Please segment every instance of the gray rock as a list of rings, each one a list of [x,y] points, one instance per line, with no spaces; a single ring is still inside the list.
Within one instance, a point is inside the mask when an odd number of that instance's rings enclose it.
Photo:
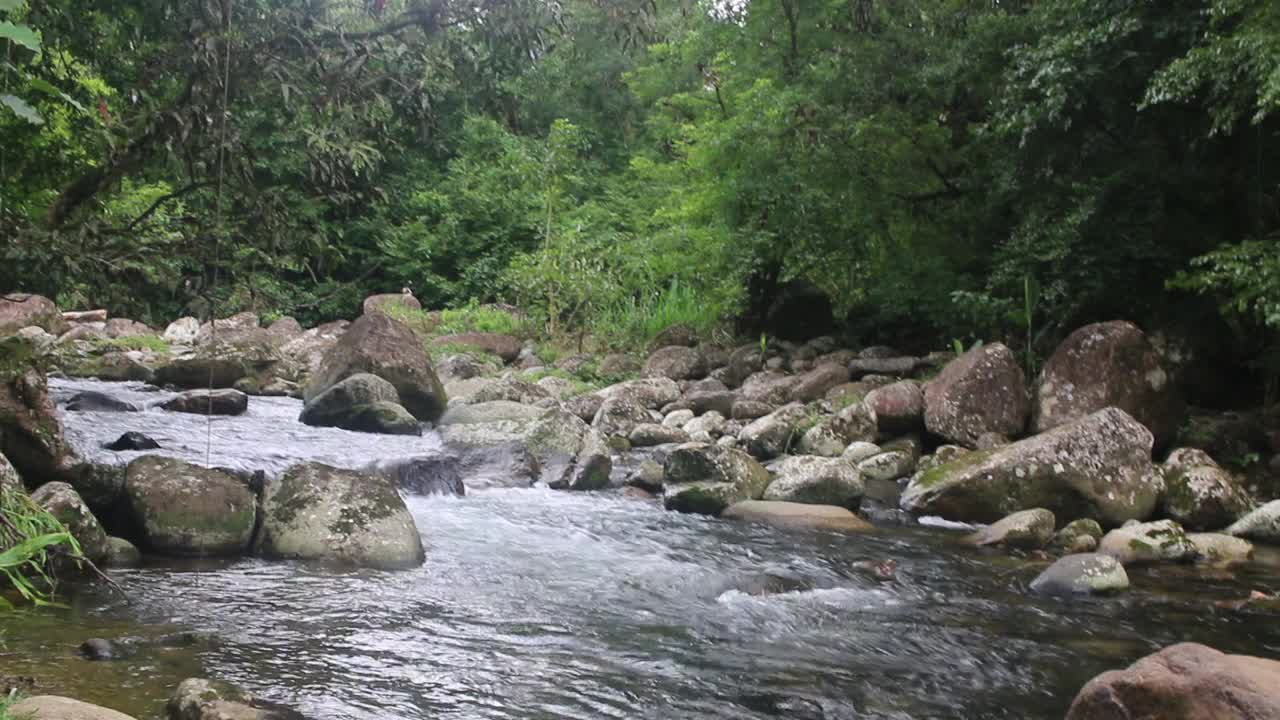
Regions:
[[[592,421],[592,427],[599,431],[607,438],[613,436],[628,437],[635,426],[652,423],[654,420],[644,402],[631,393],[620,392],[612,395],[604,400]]]
[[[763,495],[764,500],[839,506],[855,510],[859,507],[864,491],[864,483],[858,472],[847,463],[838,458],[828,458],[809,456],[793,456],[783,460],[774,467],[774,479],[769,484]]]
[[[833,364],[823,364],[797,377],[791,389],[791,399],[800,402],[810,402],[818,400],[824,397],[828,391],[849,381],[849,373],[846,367]]]
[[[347,427],[357,408],[381,402],[398,403],[399,397],[394,386],[386,380],[368,373],[357,373],[345,378],[307,401],[299,417],[299,421],[307,425],[325,427]]]
[[[856,466],[859,472],[868,480],[892,481],[910,476],[915,468],[916,460],[908,450],[891,450],[860,460]]]
[[[13,334],[24,328],[33,326],[39,327],[54,336],[63,335],[70,327],[54,303],[43,296],[25,293],[1,293],[0,298],[0,336]]]
[[[243,481],[219,470],[208,469],[175,459],[156,456],[145,456],[132,461],[126,469],[124,490],[134,522],[140,528],[146,545],[160,554],[183,556],[233,556],[242,554],[248,546],[254,530],[257,507],[256,498]]]
[[[659,445],[677,443],[684,443],[689,441],[689,434],[679,427],[672,427],[661,424],[647,423],[634,427],[629,436],[629,440],[632,447],[649,447]]]
[[[1226,533],[1235,536],[1272,544],[1280,544],[1280,500],[1273,500],[1252,511],[1238,520],[1226,529]]]
[[[441,432],[446,446],[459,456],[463,475],[469,486],[527,487],[540,481],[554,486],[566,482],[588,427],[580,418],[562,410],[533,408],[512,403],[496,402],[450,409],[441,421]]]
[[[853,441],[841,452],[841,457],[844,461],[855,465],[861,461],[882,453],[883,451],[881,447],[873,443],[864,441]]]
[[[224,682],[198,678],[189,678],[179,684],[167,705],[168,720],[303,720],[303,716],[295,711],[261,701],[237,686]]]
[[[724,417],[719,412],[710,411],[685,423],[683,429],[694,442],[709,442],[719,437],[726,431],[727,423]]]
[[[791,404],[782,407],[770,414],[752,421],[739,432],[738,438],[749,453],[758,458],[769,459],[786,453],[794,444],[799,442],[801,434],[801,425],[810,418],[810,411],[800,404]]]
[[[584,435],[582,449],[578,452],[568,488],[572,490],[599,490],[608,486],[612,467],[612,459],[610,450],[603,436],[593,428]]]
[[[708,370],[704,357],[697,349],[679,345],[672,345],[658,350],[651,354],[644,366],[642,374],[647,377],[661,377],[675,380],[698,379],[706,376]]]
[[[1114,557],[1125,565],[1166,561],[1177,562],[1195,559],[1197,552],[1195,546],[1189,539],[1184,529],[1173,520],[1160,520],[1151,522],[1126,524],[1107,533],[1099,543],[1098,553]]]
[[[667,413],[663,419],[662,424],[667,427],[680,428],[695,417],[695,413],[689,409],[678,409]]]
[[[875,440],[877,433],[877,419],[872,409],[864,403],[858,402],[845,406],[832,415],[824,417],[803,433],[798,446],[800,452],[810,454],[832,457],[840,456],[849,444],[858,441],[869,442]]]
[[[1253,554],[1253,545],[1244,539],[1220,533],[1190,533],[1186,536],[1196,550],[1198,561],[1217,566],[1224,566],[1249,562]]]
[[[206,390],[194,390],[182,393],[162,403],[159,407],[172,412],[233,416],[243,414],[248,409],[248,397],[245,393],[232,389],[216,389],[212,391]]]
[[[921,359],[914,357],[893,357],[891,358],[857,358],[850,361],[848,367],[851,378],[856,379],[873,374],[879,374],[894,377],[909,377],[921,363]]]
[[[355,407],[340,427],[354,431],[381,434],[408,435],[421,435],[422,429],[420,422],[404,407],[396,403],[382,401]]]
[[[1014,354],[1004,344],[994,343],[972,349],[947,365],[924,389],[924,423],[929,432],[954,443],[974,448],[979,437],[990,431],[1012,437],[1021,434],[1026,424],[1029,408],[1029,401],[1023,373]]]
[[[1103,529],[1097,521],[1089,518],[1081,518],[1070,522],[1055,533],[1050,543],[1051,549],[1068,554],[1079,553],[1086,553],[1095,551],[1104,533]]]
[[[85,502],[71,485],[65,482],[51,482],[43,485],[31,493],[31,499],[47,511],[63,524],[79,544],[82,552],[88,559],[96,563],[107,554],[107,536],[101,525]]]
[[[1112,527],[1128,520],[1149,518],[1163,489],[1163,479],[1150,459],[1152,438],[1149,431],[1120,410],[1110,408],[1037,436],[995,450],[971,452],[915,475],[901,497],[903,510],[971,522],[991,522],[1017,510],[1044,507],[1061,517],[1092,517]]]
[[[462,478],[459,458],[450,454],[443,454],[398,459],[377,463],[374,468],[376,472],[393,480],[398,488],[407,494],[465,496],[465,486]]]
[[[1114,557],[1093,553],[1083,553],[1064,556],[1059,559],[1032,581],[1030,588],[1033,592],[1048,595],[1060,595],[1101,594],[1121,591],[1129,588],[1129,580],[1124,568]]]
[[[1248,513],[1254,506],[1252,498],[1227,472],[1214,464],[1184,465],[1176,459],[1173,464],[1165,463],[1164,472],[1166,489],[1162,497],[1162,508],[1166,516],[1191,529],[1200,530],[1210,530],[1226,527]]]
[[[718,515],[728,506],[740,501],[760,498],[769,482],[769,472],[750,456],[739,450],[714,445],[690,443],[678,447],[668,455],[664,464],[664,504],[667,509],[683,512]]]
[[[637,487],[651,493],[659,493],[663,490],[664,476],[663,465],[651,458],[647,458],[637,465],[627,477],[625,484],[629,486]]]
[[[1056,519],[1051,511],[1041,508],[1035,508],[1014,513],[978,531],[967,538],[968,542],[981,546],[1002,546],[1015,549],[1032,550],[1042,548],[1050,542],[1054,534]]]
[[[786,528],[818,529],[850,532],[862,532],[874,529],[872,525],[859,517],[845,507],[805,503],[763,500],[746,500],[734,504],[725,509],[720,517],[727,519],[761,523]]]
[[[161,337],[167,342],[173,345],[195,345],[200,333],[200,323],[195,317],[184,317],[169,323]]]
[[[78,393],[66,402],[65,410],[75,412],[136,412],[142,409],[136,405],[113,397],[104,393],[93,391],[84,391]]]
[[[106,540],[106,551],[100,564],[106,568],[130,568],[139,567],[142,563],[142,555],[135,545],[122,538],[109,536]]]
[[[68,698],[48,695],[40,695],[19,700],[7,709],[8,716],[24,720],[134,720],[134,718],[114,710]]]
[[[732,409],[740,397],[737,392],[724,390],[726,391],[696,391],[688,393],[680,403],[693,410],[698,415],[712,411],[717,412],[726,417],[732,414]]]
[[[743,399],[779,406],[791,402],[793,398],[793,389],[798,381],[797,377],[776,371],[770,370],[753,374],[744,381],[740,389]]]
[[[870,391],[866,396],[864,401],[875,414],[880,431],[887,433],[900,433],[920,431],[924,426],[924,394],[917,382],[908,380],[893,383]]]
[[[335,468],[318,463],[304,463],[290,468],[278,478],[269,480],[263,490],[261,529],[254,548],[266,557],[323,561],[346,565],[384,569],[402,569],[420,566],[425,558],[420,534],[393,483],[385,477]]]
[[[471,332],[467,333],[437,336],[431,339],[430,343],[436,347],[444,347],[461,346],[472,349],[498,357],[504,363],[511,363],[518,358],[522,349],[522,344],[519,339],[509,335],[494,333]]]
[[[736,420],[753,420],[773,412],[776,408],[771,404],[758,401],[739,399],[733,405],[731,409],[730,416]]]

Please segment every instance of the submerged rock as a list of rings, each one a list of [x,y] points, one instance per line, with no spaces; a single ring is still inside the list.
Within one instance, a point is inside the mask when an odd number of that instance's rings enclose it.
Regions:
[[[205,468],[172,458],[145,456],[132,461],[126,469],[124,488],[131,514],[147,546],[159,553],[180,556],[231,556],[243,554],[251,541],[256,519],[257,499],[243,481],[219,470]]]
[[[1126,669],[1106,672],[1089,681],[1076,696],[1067,714],[1067,720],[1131,720],[1142,718],[1165,720],[1268,720],[1280,717],[1280,662],[1257,657],[1225,654],[1206,646],[1193,643],[1180,643],[1143,658]]]
[[[420,566],[425,556],[420,534],[393,483],[386,477],[336,468],[313,462],[293,466],[278,478],[269,480],[263,490],[261,528],[254,548],[264,556],[276,558],[325,561],[339,564],[384,569],[402,569]]]
[[[1013,513],[967,537],[966,541],[979,546],[1002,546],[1015,549],[1033,550],[1041,548],[1048,544],[1053,536],[1056,522],[1055,516],[1051,511],[1041,508],[1036,508]]]
[[[969,522],[991,522],[1018,510],[1043,507],[1064,518],[1094,517],[1106,525],[1116,526],[1130,519],[1144,519],[1152,515],[1163,487],[1163,478],[1150,459],[1151,433],[1119,409],[1109,408],[1043,434],[992,450],[971,452],[915,475],[904,492],[900,503],[904,510]]]
[[[148,436],[139,432],[130,431],[124,433],[114,441],[103,445],[104,449],[120,452],[127,451],[136,451],[156,449],[160,448],[160,444]]]
[[[781,527],[823,529],[855,532],[871,530],[873,526],[853,513],[846,507],[819,504],[764,500],[748,500],[735,503],[721,513],[721,518],[764,523]]]
[[[690,443],[678,447],[669,454],[664,464],[664,505],[671,510],[712,515],[717,515],[730,505],[745,500],[760,499],[770,481],[768,471],[750,456],[742,451],[717,445]]]
[[[974,448],[982,435],[993,432],[1008,436],[1019,436],[1025,427],[1029,410],[1029,400],[1022,370],[1012,351],[1002,344],[995,343],[974,348],[947,364],[938,376],[924,386],[924,424],[930,432],[948,441]]]
[[[794,456],[782,460],[774,469],[775,476],[763,494],[763,500],[831,505],[853,509],[858,509],[865,490],[863,482],[857,470],[839,458],[828,458],[809,456]]]
[[[1066,595],[1108,593],[1129,588],[1129,580],[1124,568],[1113,556],[1090,553],[1082,553],[1065,556],[1059,559],[1032,581],[1030,588],[1033,592],[1049,595]]]
[[[1112,556],[1125,565],[1165,561],[1179,562],[1196,558],[1197,550],[1182,527],[1172,520],[1161,520],[1147,523],[1132,523],[1108,532],[1099,543],[1098,553]]]
[[[1156,448],[1165,447],[1174,439],[1184,413],[1184,406],[1175,386],[1161,365],[1159,356],[1140,329],[1128,322],[1114,321],[1082,326],[1066,338],[1045,363],[1038,382],[1031,424],[1033,431],[1042,432],[1071,422],[1107,407],[1115,407],[1123,410],[1152,432]]]

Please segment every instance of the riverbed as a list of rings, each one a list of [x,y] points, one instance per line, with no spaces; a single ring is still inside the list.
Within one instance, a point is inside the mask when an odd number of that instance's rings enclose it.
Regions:
[[[666,512],[660,504],[609,491],[579,494],[533,488],[470,490],[465,497],[410,497],[406,499],[428,550],[425,565],[409,572],[343,572],[292,562],[150,560],[144,568],[113,572],[126,597],[100,587],[79,590],[65,607],[4,618],[0,671],[35,676],[47,689],[144,717],[161,717],[167,696],[181,679],[195,674],[227,679],[315,718],[340,720],[474,718],[1061,718],[1078,688],[1091,677],[1179,640],[1196,640],[1230,652],[1280,656],[1280,626],[1275,616],[1216,607],[1214,602],[1280,590],[1280,573],[1270,558],[1232,572],[1173,566],[1132,571],[1133,590],[1111,598],[1064,600],[1034,597],[1025,587],[1045,564],[961,547],[955,533],[927,527],[886,527],[866,536],[778,529]],[[103,461],[125,461],[136,453],[109,453],[95,447],[129,429],[157,438],[167,454],[239,469],[275,472],[302,458],[359,468],[394,457],[441,452],[438,435],[404,439],[298,425],[298,400],[254,397],[248,415],[212,421],[150,409],[135,413],[62,413],[69,437],[81,452]],[[148,406],[166,395],[139,385],[55,380],[54,393],[60,402],[81,389],[95,389]],[[133,650],[120,660],[91,663],[76,656],[76,646],[89,636],[123,640]],[[885,580],[867,567],[896,561],[892,579]]]

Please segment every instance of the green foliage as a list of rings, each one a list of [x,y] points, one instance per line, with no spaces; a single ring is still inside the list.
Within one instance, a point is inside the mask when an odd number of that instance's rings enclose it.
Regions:
[[[1178,274],[1170,283],[1172,287],[1210,294],[1220,299],[1222,312],[1228,315],[1258,321],[1274,331],[1280,330],[1280,253],[1276,252],[1280,237],[1259,240],[1248,240],[1227,246],[1191,260],[1192,269]]]
[[[139,336],[126,336],[101,340],[97,344],[104,349],[127,350],[144,350],[159,353],[167,352],[169,348],[168,343],[160,337],[153,335],[141,335]]]
[[[24,491],[7,486],[0,487],[0,572],[11,587],[25,600],[36,605],[46,605],[51,603],[56,584],[54,562],[59,556],[75,558],[80,556],[80,548],[76,541],[58,520],[34,503]],[[13,606],[4,596],[0,594],[0,608]]]

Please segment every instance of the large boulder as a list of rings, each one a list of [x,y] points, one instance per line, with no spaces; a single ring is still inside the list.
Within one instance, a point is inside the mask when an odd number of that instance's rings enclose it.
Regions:
[[[202,330],[198,346],[188,353],[175,356],[155,369],[155,381],[160,384],[169,384],[184,388],[231,388],[246,378],[257,384],[263,384],[274,376],[281,358],[276,339],[257,326],[250,328],[219,330],[211,335]]]
[[[158,333],[148,325],[131,319],[123,318],[114,318],[106,321],[104,327],[105,334],[110,338],[139,337],[158,337]]]
[[[1200,644],[1180,643],[1143,658],[1126,669],[1106,672],[1089,681],[1076,696],[1066,716],[1068,720],[1269,720],[1280,717],[1280,661],[1241,655],[1229,655]]]
[[[166,707],[168,720],[303,720],[303,716],[294,710],[261,701],[239,687],[226,682],[197,678],[188,678],[177,686]]]
[[[452,407],[440,420],[440,429],[445,445],[459,457],[460,469],[470,486],[528,487],[538,481],[557,486],[567,481],[589,426],[576,416],[564,410],[539,408],[502,401]]]
[[[31,499],[60,521],[64,525],[79,544],[83,555],[93,562],[99,562],[107,552],[107,536],[101,525],[82,498],[70,484],[63,482],[49,482],[31,493]]]
[[[810,418],[810,411],[797,403],[785,406],[746,425],[738,435],[738,439],[751,454],[758,458],[769,459],[785,454],[801,438],[801,426]]]
[[[522,343],[518,338],[505,334],[474,332],[439,336],[431,340],[433,346],[440,347],[461,346],[477,350],[497,356],[505,363],[510,363],[518,357],[522,348]]]
[[[585,433],[582,447],[577,455],[571,477],[568,483],[568,488],[574,490],[599,490],[608,486],[612,469],[612,457],[605,438],[597,431],[593,429]]]
[[[950,442],[970,447],[976,447],[978,438],[987,433],[993,432],[1012,437],[1022,434],[1030,407],[1023,373],[1012,351],[1003,344],[994,343],[974,348],[947,364],[938,376],[924,386],[924,423],[929,432]]]
[[[1129,588],[1129,580],[1122,564],[1112,556],[1090,553],[1081,553],[1063,556],[1032,581],[1029,588],[1034,592],[1047,595],[1060,595],[1101,594],[1123,590]]]
[[[370,313],[356,320],[326,354],[319,370],[312,376],[305,389],[304,400],[309,402],[326,390],[350,376],[361,373],[369,373],[385,379],[396,388],[401,404],[420,420],[434,422],[440,417],[447,405],[445,392],[421,343],[409,328],[381,313]]]
[[[849,532],[859,532],[871,530],[873,526],[853,513],[848,508],[839,506],[764,500],[745,500],[731,505],[721,513],[720,518],[761,523],[787,528],[835,530]]]
[[[393,482],[384,476],[367,474],[312,462],[294,466],[264,486],[262,502],[262,525],[254,548],[266,557],[324,561],[345,565],[385,569],[402,569],[420,566],[425,556],[420,534]]]
[[[298,421],[308,425],[326,427],[337,427],[355,431],[413,435],[422,433],[417,420],[399,404],[399,395],[390,382],[369,373],[358,373],[348,377],[311,399],[304,407]]]
[[[157,456],[145,456],[132,461],[126,469],[124,489],[133,520],[147,546],[158,553],[179,556],[234,556],[244,553],[251,541],[256,520],[257,500],[244,481],[219,470],[205,468],[176,459]]]
[[[63,335],[69,328],[68,323],[64,320],[56,305],[49,299],[39,295],[23,293],[0,294],[0,337],[13,334],[26,327],[38,327],[55,336]]]
[[[366,315],[377,312],[385,312],[389,307],[396,306],[403,309],[418,311],[422,309],[421,302],[406,288],[399,293],[374,294],[368,297],[362,302],[362,313]]]
[[[6,716],[22,720],[135,720],[132,716],[103,707],[60,696],[40,695],[21,699],[6,709]]]
[[[772,466],[774,477],[763,494],[763,500],[838,506],[855,510],[859,507],[865,490],[862,478],[853,467],[839,458],[829,458],[809,456],[792,456]]]
[[[690,443],[675,448],[666,458],[663,468],[664,504],[667,509],[683,512],[718,515],[727,507],[739,501],[760,499],[770,481],[768,471],[746,453],[732,448],[702,443]]]
[[[707,370],[705,359],[700,351],[694,348],[681,345],[672,345],[659,349],[650,355],[643,368],[642,374],[647,377],[662,377],[674,380],[691,380],[705,377]]]
[[[794,388],[799,380],[797,376],[788,375],[782,372],[769,370],[755,373],[746,378],[742,383],[740,391],[744,399],[777,405],[781,405],[791,402]]]
[[[1254,503],[1246,490],[1228,473],[1200,450],[1176,450],[1163,465],[1166,487],[1162,500],[1163,511],[1166,516],[1193,530],[1212,530],[1226,527],[1253,509]]]
[[[169,411],[196,414],[221,415],[233,416],[243,414],[248,409],[248,397],[245,393],[232,389],[216,389],[211,391],[207,390],[194,390],[182,393],[162,403],[160,407]]]
[[[893,383],[874,389],[866,395],[864,402],[873,410],[880,431],[891,434],[895,434],[920,431],[924,424],[924,395],[918,382],[907,380]]]
[[[347,320],[340,320],[312,328],[295,337],[290,338],[279,347],[281,360],[276,369],[277,376],[299,383],[305,383],[319,371],[328,352],[338,342],[350,324]]]
[[[810,402],[818,400],[824,397],[828,391],[849,381],[849,372],[846,367],[836,364],[821,364],[802,375],[798,376],[791,388],[791,399],[801,402]]]
[[[1139,328],[1124,320],[1089,325],[1078,329],[1065,339],[1046,362],[1039,377],[1030,426],[1034,432],[1042,432],[1072,421],[1106,407],[1119,407],[1152,431],[1156,448],[1166,447],[1174,439],[1184,414],[1185,408],[1176,388],[1161,365],[1159,355]]]
[[[1092,517],[1107,525],[1117,526],[1131,519],[1144,520],[1152,514],[1163,489],[1163,478],[1151,460],[1152,434],[1120,409],[1108,408],[1037,436],[991,450],[971,452],[916,474],[900,499],[904,510],[965,521],[992,522],[1019,510],[1042,507],[1063,518]]]
[[[74,456],[63,435],[47,385],[47,381],[34,348],[29,341],[16,337],[0,338],[0,450],[32,486],[51,480],[63,479]]]

